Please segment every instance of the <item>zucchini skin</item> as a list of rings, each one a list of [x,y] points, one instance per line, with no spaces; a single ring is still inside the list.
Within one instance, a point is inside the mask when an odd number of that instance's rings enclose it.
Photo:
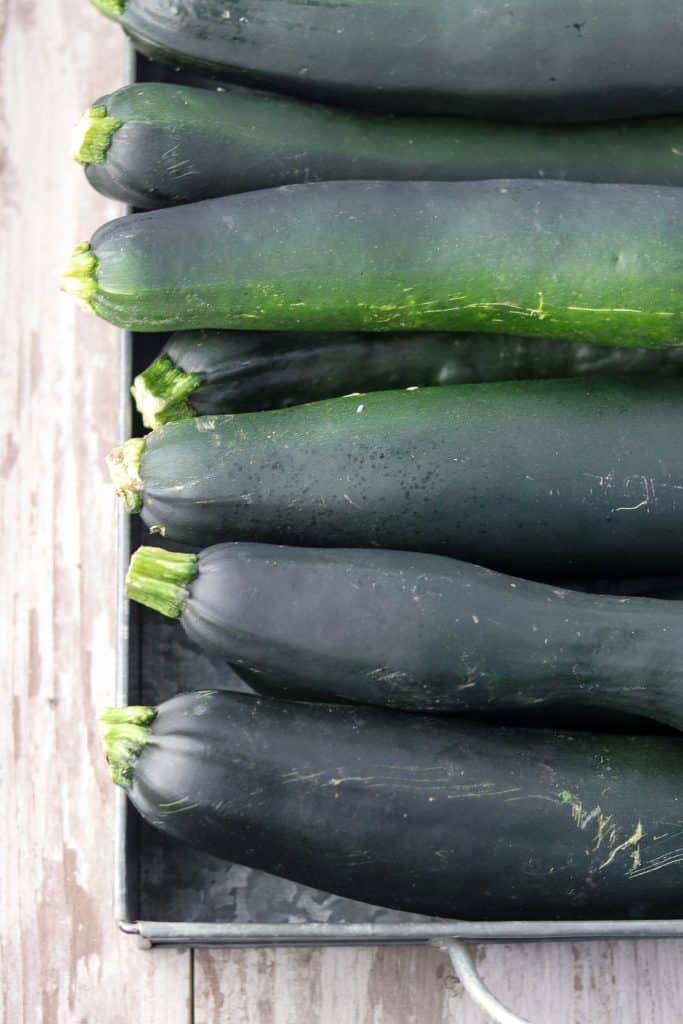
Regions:
[[[283,3],[277,0],[127,0],[118,19],[138,50],[158,60],[223,75],[228,80],[343,104],[397,111],[552,121],[600,120],[683,110],[683,74],[679,57],[683,44],[683,12],[675,0],[604,0],[598,5],[587,0],[518,0],[513,7],[499,0],[484,9],[474,2],[453,4],[445,0],[393,3],[388,0],[344,0],[332,3]]]
[[[525,919],[668,918],[680,916],[683,870],[678,827],[683,776],[680,738],[628,737],[507,729],[376,709],[292,703],[221,690],[179,695],[159,706],[148,741],[136,761],[128,794],[141,814],[154,826],[206,852],[358,900],[423,914],[479,920]]]
[[[683,613],[677,601],[587,594],[515,578],[441,556],[395,551],[296,548],[233,542],[205,549],[198,557],[197,571],[179,617],[190,640],[224,658],[277,697],[363,703],[417,711],[452,713],[578,707],[611,710],[648,717],[683,730]]]
[[[498,179],[478,182],[324,182],[280,187],[120,218],[99,228],[86,251],[78,247],[80,260],[93,262],[82,291],[94,312],[120,326],[141,331],[210,328],[281,330],[450,330],[556,337],[606,344],[673,345],[683,341],[683,188]]]
[[[311,546],[392,548],[445,554],[519,575],[651,576],[676,574],[683,564],[683,460],[678,439],[683,431],[683,388],[680,381],[663,378],[606,378],[589,380],[519,381],[372,393],[265,412],[191,419],[163,426],[141,441],[142,518],[148,526],[162,531],[166,539],[200,547],[227,540],[248,540]]]
[[[597,346],[552,339],[488,335],[435,333],[335,334],[200,331],[174,333],[160,351],[179,369],[200,379],[187,400],[188,411],[195,415],[257,411],[341,396],[356,391],[387,390],[417,385],[422,387],[520,379],[542,379],[594,375],[619,374],[680,376],[683,372],[683,347],[654,350]]]
[[[106,108],[107,115],[121,122],[102,161],[89,163],[84,171],[91,185],[104,195],[148,209],[288,184],[345,179],[420,180],[470,180],[492,178],[541,178],[604,182],[623,182],[683,186],[683,127],[683,119],[674,117],[585,126],[545,127],[457,119],[378,116],[321,105],[278,95],[229,88],[221,92],[153,82],[127,86],[99,99],[94,106]]]

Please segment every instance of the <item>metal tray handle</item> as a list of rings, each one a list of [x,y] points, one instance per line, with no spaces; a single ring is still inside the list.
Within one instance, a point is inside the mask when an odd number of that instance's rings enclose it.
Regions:
[[[462,940],[454,939],[446,943],[435,943],[441,948],[448,952],[455,972],[469,996],[483,1012],[489,1016],[497,1024],[532,1024],[527,1020],[513,1013],[503,1006],[493,994],[487,988],[479,975],[467,945]]]

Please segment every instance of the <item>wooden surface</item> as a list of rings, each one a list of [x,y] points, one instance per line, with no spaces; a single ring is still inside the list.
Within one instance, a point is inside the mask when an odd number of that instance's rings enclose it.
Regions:
[[[426,948],[216,951],[143,951],[116,930],[110,911],[112,794],[95,727],[95,710],[112,700],[114,683],[115,597],[114,506],[102,459],[116,438],[116,331],[81,313],[55,286],[70,247],[119,210],[91,192],[69,156],[71,127],[87,104],[120,83],[124,50],[119,32],[82,0],[0,0],[0,307],[2,311],[0,398],[1,521],[0,648],[5,711],[0,718],[0,989],[3,1024],[190,1024],[299,1024],[480,1024],[483,1020],[464,995],[443,952]],[[510,1007],[539,1023],[675,1024],[683,1017],[682,942],[663,941],[487,947],[478,954],[483,977]]]

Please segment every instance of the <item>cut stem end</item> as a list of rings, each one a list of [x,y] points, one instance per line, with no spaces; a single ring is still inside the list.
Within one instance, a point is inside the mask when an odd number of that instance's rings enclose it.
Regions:
[[[131,391],[146,428],[154,429],[166,423],[193,417],[195,414],[187,399],[197,389],[201,378],[196,374],[186,372],[178,368],[166,354],[158,358],[144,371],[135,378]]]
[[[123,13],[125,6],[125,0],[90,0],[98,11],[110,19],[118,21]]]
[[[108,116],[106,107],[102,105],[93,105],[85,111],[75,129],[73,159],[84,166],[91,164],[104,162],[114,134],[122,124],[121,120]]]
[[[97,266],[97,259],[92,251],[88,242],[84,242],[77,245],[74,249],[60,282],[60,288],[75,297],[80,306],[88,310],[92,309],[91,299],[97,288],[95,274]]]
[[[132,556],[126,579],[125,593],[128,598],[135,600],[171,618],[178,618],[189,595],[188,585],[194,580],[197,574],[198,555],[174,552],[158,548],[142,546]]]
[[[120,708],[107,708],[98,716],[106,757],[114,783],[128,789],[131,784],[135,763],[149,739],[151,725],[156,715],[156,709],[151,707],[133,706]]]
[[[139,512],[143,504],[142,499],[143,483],[140,474],[140,468],[141,458],[145,443],[144,438],[131,438],[113,450],[106,458],[106,462],[115,491],[123,500],[127,511],[131,514]]]

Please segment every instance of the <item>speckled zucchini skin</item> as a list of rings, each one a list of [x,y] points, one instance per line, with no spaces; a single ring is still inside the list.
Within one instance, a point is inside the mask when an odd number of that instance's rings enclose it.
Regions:
[[[683,428],[683,387],[680,381],[663,378],[609,378],[590,380],[522,381],[371,393],[259,413],[197,418],[169,424],[146,436],[140,462],[142,513],[145,524],[162,531],[167,539],[201,547],[221,541],[239,539],[315,546],[376,547],[429,551],[523,575],[648,576],[680,573],[683,562],[683,462],[679,441]]]
[[[683,118],[665,117],[588,126],[544,127],[479,121],[465,118],[419,118],[370,115],[266,93],[232,89],[220,92],[153,82],[131,84],[95,102],[120,122],[102,162],[88,163],[85,172],[90,183],[103,194],[148,209],[287,184],[344,179],[421,180],[470,180],[507,177],[683,185]]]
[[[683,12],[676,0],[601,0],[599,5],[589,0],[517,0],[513,3],[496,0],[486,5],[442,0],[324,0],[313,3],[282,0],[126,0],[118,19],[139,50],[159,60],[218,73],[231,80],[339,103],[396,110],[554,121],[598,120],[677,111],[683,109],[683,72],[679,55],[683,47]]]
[[[161,351],[176,367],[199,378],[196,389],[188,396],[187,405],[195,415],[255,411],[341,396],[354,391],[374,391],[413,386],[431,386],[506,380],[619,374],[680,376],[683,372],[683,347],[654,350],[597,346],[552,339],[446,333],[312,334],[302,332],[204,331],[174,333]]]
[[[348,897],[412,912],[477,920],[675,918],[682,913],[683,865],[679,828],[683,771],[680,738],[630,737],[506,729],[375,709],[292,703],[222,691],[178,695],[158,707],[150,738],[133,766],[129,796],[150,824],[208,853]]]
[[[179,619],[191,640],[226,659],[240,671],[245,668],[277,696],[360,703],[443,713],[572,707],[597,708],[635,714],[683,729],[683,608],[677,601],[588,594],[531,582],[439,556],[394,551],[299,548],[234,542],[210,547],[201,553]]]
[[[110,322],[139,331],[209,328],[264,330],[451,330],[556,337],[603,344],[672,345],[683,341],[683,189],[648,186],[500,180],[476,182],[321,182],[246,193],[182,207],[142,213],[112,221],[95,232],[87,258],[97,262],[83,289],[91,308]]]

